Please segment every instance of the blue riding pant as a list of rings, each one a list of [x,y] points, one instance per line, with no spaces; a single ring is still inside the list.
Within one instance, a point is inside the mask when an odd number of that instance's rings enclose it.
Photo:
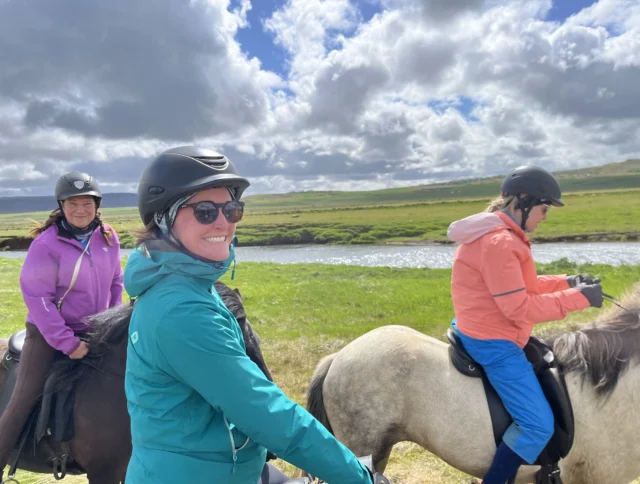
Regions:
[[[500,397],[513,422],[503,436],[503,440],[508,447],[529,464],[533,464],[554,434],[554,419],[553,414],[531,365],[522,349],[512,341],[495,339],[487,340],[476,339],[468,336],[457,329],[454,321],[453,326],[460,338],[465,349],[474,360],[482,366],[490,382]]]

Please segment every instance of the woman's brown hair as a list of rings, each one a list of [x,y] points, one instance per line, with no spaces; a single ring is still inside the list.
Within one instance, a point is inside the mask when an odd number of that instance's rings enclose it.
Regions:
[[[154,240],[159,238],[159,229],[157,225],[153,219],[147,225],[141,228],[134,229],[130,231],[131,235],[135,238],[135,246],[137,249],[140,245],[149,240]]]

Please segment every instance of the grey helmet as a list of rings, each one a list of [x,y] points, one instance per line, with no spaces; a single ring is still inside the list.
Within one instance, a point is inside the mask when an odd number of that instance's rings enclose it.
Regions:
[[[55,187],[55,195],[56,199],[59,203],[72,197],[81,195],[92,196],[96,199],[97,206],[99,206],[102,198],[102,194],[96,179],[86,173],[80,172],[70,172],[61,176],[58,180]]]
[[[561,189],[559,184],[555,177],[545,169],[531,165],[519,167],[511,171],[505,178],[501,187],[504,196],[526,194],[532,197],[537,201],[548,202],[555,206],[561,207],[565,205],[561,198]]]
[[[158,155],[145,167],[138,184],[138,208],[143,224],[147,225],[153,220],[155,213],[161,213],[167,210],[180,198],[208,188],[223,187],[229,188],[236,201],[240,199],[244,191],[250,184],[246,178],[240,176],[235,166],[226,156],[210,149],[193,146],[183,146],[170,149]]]

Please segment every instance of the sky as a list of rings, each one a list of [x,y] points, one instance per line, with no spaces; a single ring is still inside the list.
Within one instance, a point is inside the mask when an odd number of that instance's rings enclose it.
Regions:
[[[142,169],[154,155],[175,146],[195,144],[212,148],[228,156],[252,183],[246,195],[311,190],[366,190],[503,174],[522,164],[536,164],[551,170],[578,168],[640,158],[640,2],[629,0],[351,0],[116,0],[105,2],[73,0],[1,0],[0,5],[0,196],[52,194],[56,178],[69,171],[85,171],[96,177],[104,192],[134,192]]]

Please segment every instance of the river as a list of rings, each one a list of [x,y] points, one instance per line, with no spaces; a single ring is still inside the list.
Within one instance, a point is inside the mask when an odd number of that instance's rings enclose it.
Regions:
[[[257,262],[268,262],[284,264],[301,263],[318,263],[367,266],[450,268],[455,246],[412,245],[408,246],[396,245],[374,245],[370,246],[352,245],[295,245],[265,247],[240,247],[236,249],[238,262],[246,261]],[[640,242],[582,242],[580,243],[555,243],[533,244],[532,249],[535,261],[543,263],[550,262],[563,258],[576,263],[599,263],[617,266],[626,264],[631,265],[640,265]],[[0,256],[12,258],[25,258],[26,251],[0,251]],[[122,255],[130,254],[131,249],[122,249]]]

